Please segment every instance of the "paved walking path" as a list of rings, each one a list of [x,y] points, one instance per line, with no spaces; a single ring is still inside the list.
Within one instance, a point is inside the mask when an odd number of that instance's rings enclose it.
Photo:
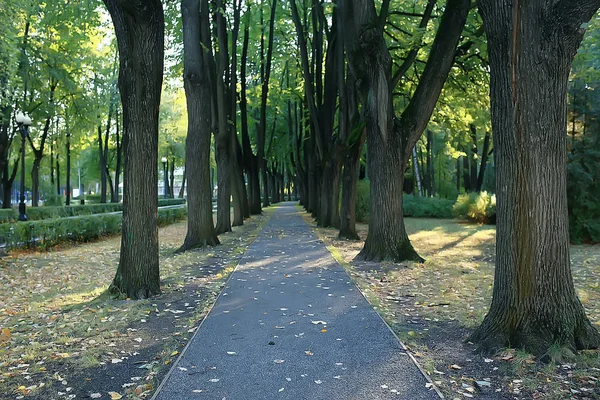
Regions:
[[[413,400],[440,399],[434,391],[426,388],[426,381],[394,336],[354,285],[343,268],[336,263],[322,242],[318,240],[298,213],[294,203],[283,203],[273,213],[261,234],[249,248],[215,305],[186,350],[155,396],[156,400],[197,399],[409,399]]]

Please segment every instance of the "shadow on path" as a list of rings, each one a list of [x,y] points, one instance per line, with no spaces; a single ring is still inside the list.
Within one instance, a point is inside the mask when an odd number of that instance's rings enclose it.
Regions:
[[[262,232],[242,258],[212,310],[199,328],[196,334],[155,395],[156,400],[202,399],[438,399],[436,392],[426,388],[426,380],[396,338],[354,285],[343,268],[336,263],[322,242],[317,239],[298,213],[294,203],[282,203],[273,213]]]

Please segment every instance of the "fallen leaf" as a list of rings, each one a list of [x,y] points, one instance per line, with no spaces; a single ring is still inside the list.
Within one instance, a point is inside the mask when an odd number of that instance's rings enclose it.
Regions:
[[[118,400],[122,398],[122,395],[116,392],[108,392],[111,398],[111,400]]]

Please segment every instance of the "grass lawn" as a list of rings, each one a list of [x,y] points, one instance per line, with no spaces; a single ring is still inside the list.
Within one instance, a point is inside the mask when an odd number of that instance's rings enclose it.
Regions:
[[[0,398],[35,398],[39,399],[70,398],[147,398],[152,394],[160,380],[195,330],[237,263],[239,257],[260,231],[268,216],[253,217],[231,233],[220,236],[221,246],[174,255],[174,251],[182,244],[186,233],[186,221],[159,229],[160,251],[161,295],[148,300],[133,301],[113,299],[105,293],[117,269],[120,241],[118,236],[91,243],[58,247],[47,252],[37,251],[13,252],[0,260]]]
[[[531,355],[509,349],[495,355],[486,357],[475,353],[475,346],[465,341],[474,328],[482,321],[491,301],[495,252],[495,226],[479,225],[453,220],[423,219],[408,218],[406,222],[408,232],[415,248],[427,261],[423,264],[411,263],[392,264],[352,261],[363,245],[362,241],[354,242],[337,239],[337,229],[317,228],[308,215],[303,214],[334,255],[346,268],[371,303],[414,354],[427,372],[449,398],[564,399],[600,399],[600,351],[583,352],[574,357],[560,359],[558,350],[555,363],[545,365],[537,362]],[[592,322],[600,330],[600,246],[582,245],[571,248],[572,267],[576,290]],[[360,238],[367,238],[367,225],[358,225]]]

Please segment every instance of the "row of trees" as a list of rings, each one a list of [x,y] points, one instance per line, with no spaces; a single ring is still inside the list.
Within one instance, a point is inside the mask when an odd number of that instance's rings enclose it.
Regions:
[[[188,198],[188,232],[180,251],[219,243],[218,235],[229,231],[293,188],[321,226],[338,226],[342,238],[357,239],[355,224],[356,182],[364,159],[371,189],[369,232],[359,257],[371,260],[422,260],[405,233],[401,193],[413,190],[426,195],[482,190],[492,153],[497,180],[498,216],[497,268],[492,309],[473,339],[487,347],[510,344],[542,352],[555,342],[574,348],[592,348],[600,342],[574,292],[569,269],[565,164],[566,93],[570,67],[586,25],[599,6],[598,1],[538,0],[527,5],[518,2],[481,0],[477,8],[469,0],[376,2],[372,0],[293,0],[287,3],[274,0],[185,0],[175,2],[104,0],[115,28],[119,56],[103,36],[107,26],[95,2],[81,0],[66,7],[58,0],[36,3],[14,0],[0,11],[20,16],[1,29],[8,39],[2,42],[0,169],[4,190],[12,184],[16,171],[13,115],[16,108],[29,112],[40,124],[29,141],[34,192],[50,142],[50,175],[61,176],[55,158],[65,147],[66,171],[71,171],[70,150],[94,152],[103,201],[115,200],[123,165],[124,203],[122,248],[112,290],[132,298],[148,297],[160,292],[156,216],[159,155],[169,154],[170,166],[185,164]],[[587,138],[596,120],[586,82],[591,79],[585,59],[572,86],[573,157],[582,157],[578,165],[589,173],[588,156],[598,141]],[[217,165],[217,221],[213,224],[211,165]],[[487,83],[491,75],[491,126]],[[410,168],[413,179],[405,186],[405,172]],[[182,75],[185,94],[185,108],[180,84]]]

